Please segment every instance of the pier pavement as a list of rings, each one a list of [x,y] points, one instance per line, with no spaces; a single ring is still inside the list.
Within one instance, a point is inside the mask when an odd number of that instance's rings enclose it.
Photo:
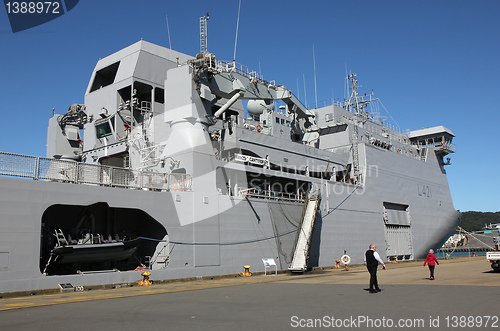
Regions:
[[[484,257],[440,260],[440,265],[436,267],[436,280],[429,280],[428,267],[423,267],[423,261],[413,261],[387,265],[387,271],[379,268],[378,277],[382,293],[371,294],[367,291],[369,275],[364,266],[350,266],[349,270],[325,268],[294,275],[283,273],[276,276],[253,275],[249,277],[232,277],[210,280],[166,283],[147,287],[135,287],[52,294],[0,299],[0,330],[29,330],[43,326],[44,329],[99,330],[119,329],[130,330],[149,328],[171,330],[242,330],[267,329],[281,330],[334,328],[348,330],[396,329],[400,330],[421,329],[450,330],[458,328],[472,330],[500,330],[498,299],[500,283],[500,273],[494,273]]]

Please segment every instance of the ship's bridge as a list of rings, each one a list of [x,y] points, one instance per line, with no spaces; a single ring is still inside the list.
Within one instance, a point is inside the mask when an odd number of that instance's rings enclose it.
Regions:
[[[451,142],[455,136],[450,130],[443,126],[435,126],[437,127],[428,128],[419,130],[411,131],[408,136],[413,144],[423,147],[434,147],[436,151],[444,154],[455,153],[455,145]]]

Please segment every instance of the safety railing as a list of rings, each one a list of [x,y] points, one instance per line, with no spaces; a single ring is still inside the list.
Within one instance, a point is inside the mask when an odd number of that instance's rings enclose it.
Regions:
[[[252,71],[247,67],[234,61],[230,62],[231,61],[223,61],[218,59],[213,56],[206,56],[205,60],[208,67],[218,72],[236,72],[251,79],[256,79],[264,82],[263,76],[260,72]]]
[[[303,202],[305,197],[301,194],[298,195],[293,193],[275,192],[276,191],[261,190],[254,188],[250,188],[248,189],[243,189],[239,190],[238,195],[245,198],[248,197],[276,200],[288,201],[299,202]]]
[[[20,155],[8,153],[0,153],[0,174],[7,176],[12,176],[33,178],[36,173],[37,165],[38,161],[36,157]]]
[[[456,145],[452,143],[449,141],[444,141],[440,142],[437,142],[431,145],[435,146],[436,150],[442,150],[447,152],[448,153],[455,153],[456,149]]]
[[[170,174],[135,170],[131,169],[100,165],[86,164],[73,161],[29,156],[24,155],[0,152],[0,176],[23,177],[38,180],[56,181],[61,182],[129,188],[134,189],[167,190],[186,191],[191,190],[192,184],[192,177],[187,174]]]
[[[186,174],[175,174],[175,173],[169,175],[168,188],[173,191],[183,191],[190,190],[192,187],[192,178],[190,175]]]

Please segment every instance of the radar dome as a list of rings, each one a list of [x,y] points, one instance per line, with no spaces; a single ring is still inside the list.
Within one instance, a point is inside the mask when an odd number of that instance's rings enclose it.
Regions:
[[[247,104],[247,112],[251,115],[261,115],[264,111],[266,109],[270,111],[274,111],[274,102],[271,100],[249,100]]]

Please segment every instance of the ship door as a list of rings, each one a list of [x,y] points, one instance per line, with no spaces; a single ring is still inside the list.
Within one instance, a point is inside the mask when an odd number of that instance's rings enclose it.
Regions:
[[[411,231],[411,221],[409,211],[409,206],[406,205],[384,202],[384,210],[383,219],[385,227],[386,255],[389,261],[398,260],[413,260],[413,251]]]

